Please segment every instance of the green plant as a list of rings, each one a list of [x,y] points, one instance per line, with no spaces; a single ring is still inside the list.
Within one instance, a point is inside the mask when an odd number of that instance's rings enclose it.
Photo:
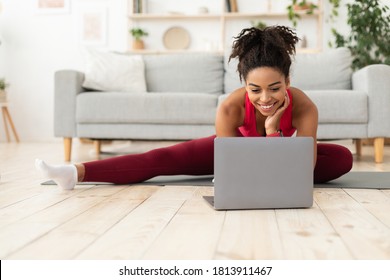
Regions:
[[[0,78],[0,90],[4,90],[9,86],[8,82],[7,84],[4,78]]]
[[[133,28],[129,30],[129,31],[135,40],[140,40],[142,37],[147,36],[148,36],[148,32],[147,32],[140,28]]]
[[[347,22],[351,29],[350,33],[345,36],[342,35],[333,27],[332,32],[335,37],[335,43],[336,47],[348,47],[351,51],[353,58],[352,67],[354,70],[362,68],[367,65],[381,63],[390,65],[390,22],[389,7],[380,3],[378,0],[357,0],[347,5],[348,12],[347,17]]]
[[[294,27],[296,27],[299,19],[301,19],[301,13],[303,13],[298,11],[303,11],[307,14],[313,14],[314,10],[318,8],[318,6],[309,1],[305,0],[292,0],[291,4],[287,6],[288,17],[289,19],[292,23]]]
[[[251,22],[252,26],[261,30],[264,30],[267,26],[267,24],[260,20],[256,21],[254,20],[252,21]]]
[[[301,14],[304,13],[309,15],[314,13],[315,10],[318,9],[318,6],[309,1],[305,0],[291,0],[291,4],[286,7],[287,11],[289,20],[291,21],[294,27],[296,27],[298,23],[298,22],[301,18]],[[338,9],[340,5],[340,0],[328,0],[331,5],[332,9],[329,18],[332,20],[338,16]]]
[[[338,9],[340,5],[340,0],[328,0],[331,5],[332,5],[332,9],[331,12],[329,16],[331,20],[334,20],[338,15]]]

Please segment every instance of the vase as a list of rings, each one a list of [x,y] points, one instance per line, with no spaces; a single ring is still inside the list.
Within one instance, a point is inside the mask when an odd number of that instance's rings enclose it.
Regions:
[[[134,50],[141,50],[145,48],[143,40],[134,40],[132,44],[133,51]]]
[[[310,2],[308,2],[303,5],[299,5],[297,4],[293,6],[293,10],[296,11],[304,11],[310,9],[310,5],[313,3]]]
[[[7,92],[4,90],[0,90],[0,103],[7,102]]]

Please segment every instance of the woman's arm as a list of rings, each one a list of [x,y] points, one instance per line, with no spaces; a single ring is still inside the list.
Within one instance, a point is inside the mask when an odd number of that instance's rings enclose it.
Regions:
[[[243,125],[244,120],[245,116],[245,95],[246,91],[244,87],[236,90],[227,97],[220,105],[217,110],[215,126],[216,126],[216,135],[219,137],[233,137],[237,136],[237,128]]]
[[[317,138],[318,116],[318,111],[316,106],[309,98],[309,97],[300,90],[296,88],[291,87],[290,89],[292,94],[293,103],[292,114],[292,124],[297,130],[297,136],[304,136],[313,137],[314,143],[314,163],[313,167],[315,167],[317,156]]]

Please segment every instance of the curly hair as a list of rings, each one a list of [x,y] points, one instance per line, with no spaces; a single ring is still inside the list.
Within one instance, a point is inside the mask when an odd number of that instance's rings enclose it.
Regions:
[[[229,63],[232,58],[237,57],[239,61],[237,69],[241,81],[246,79],[248,73],[252,70],[259,67],[272,67],[277,69],[287,77],[289,76],[291,63],[291,58],[295,53],[295,46],[299,39],[294,31],[287,27],[283,26],[270,26],[262,30],[254,27],[243,29],[235,39],[232,48],[232,52],[229,58]]]

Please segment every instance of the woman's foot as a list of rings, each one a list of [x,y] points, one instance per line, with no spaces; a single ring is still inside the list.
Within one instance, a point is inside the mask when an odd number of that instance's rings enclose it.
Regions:
[[[78,178],[76,166],[72,165],[57,165],[59,166],[50,165],[39,159],[36,159],[35,164],[37,170],[41,172],[41,173],[46,179],[50,179],[54,181],[58,185],[62,188],[66,190],[71,190],[75,187]]]

